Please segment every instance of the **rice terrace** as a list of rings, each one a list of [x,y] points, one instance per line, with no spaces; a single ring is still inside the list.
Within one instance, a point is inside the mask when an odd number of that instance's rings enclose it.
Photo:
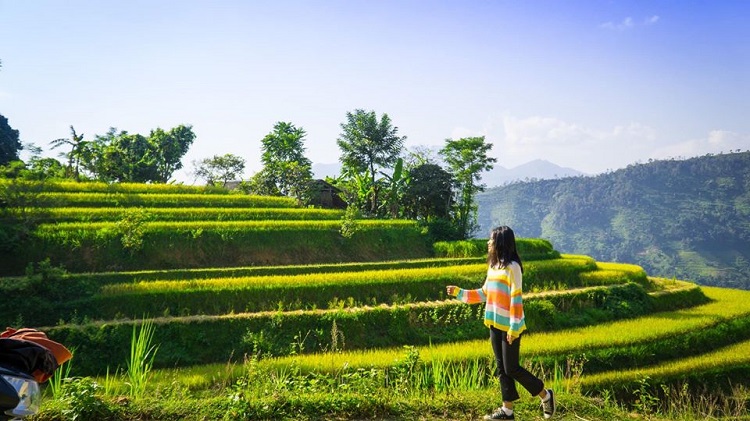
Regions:
[[[33,193],[35,205],[16,209],[38,223],[21,248],[3,251],[1,289],[6,304],[0,312],[6,326],[35,326],[73,350],[74,358],[60,368],[45,387],[42,410],[34,419],[270,420],[285,419],[426,419],[477,420],[498,400],[498,387],[480,306],[468,306],[445,296],[445,285],[479,288],[486,270],[484,239],[430,243],[414,221],[365,219],[351,221],[357,228],[343,236],[344,211],[300,207],[285,198],[233,194],[222,188],[169,185],[50,182],[22,186]],[[588,256],[561,254],[547,240],[518,239],[525,265],[524,296],[529,333],[524,336],[522,363],[558,391],[558,419],[748,419],[748,388],[750,380],[750,292],[697,285],[688,281],[651,277],[636,265],[596,261]],[[534,399],[524,394],[518,404],[528,419],[541,419]],[[21,182],[2,181],[4,189],[19,188]]]

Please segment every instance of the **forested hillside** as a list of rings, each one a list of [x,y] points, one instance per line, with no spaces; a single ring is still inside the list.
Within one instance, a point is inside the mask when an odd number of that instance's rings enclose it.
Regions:
[[[521,236],[548,238],[561,252],[587,254],[598,260],[635,263],[643,267],[652,275],[693,280],[703,284],[750,289],[750,151],[678,160],[655,161],[592,177],[577,177],[516,183],[487,190],[478,196],[479,227],[478,236],[484,235],[493,225],[504,224],[512,226]]]

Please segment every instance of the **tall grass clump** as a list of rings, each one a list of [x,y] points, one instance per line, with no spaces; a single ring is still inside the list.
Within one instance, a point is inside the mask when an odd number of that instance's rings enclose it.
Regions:
[[[452,241],[448,242],[446,241],[434,243],[433,247],[436,256],[455,258],[460,257],[479,257],[486,253],[486,250],[477,247],[475,243],[471,241],[466,240],[464,241]]]
[[[471,240],[447,241],[438,241],[433,244],[433,252],[436,257],[486,257],[487,249],[487,239],[469,239]],[[552,244],[548,241],[543,239],[529,238],[517,238],[517,244],[518,250],[523,260],[532,260],[555,259],[560,257],[560,253],[553,248]]]
[[[70,379],[70,374],[72,366],[72,360],[68,360],[57,368],[50,379],[49,377],[48,385],[52,398],[58,400],[62,398],[64,394],[64,383]],[[75,354],[75,349],[72,349],[70,353]]]
[[[130,358],[127,364],[127,376],[130,396],[135,399],[141,399],[144,395],[145,389],[151,374],[152,369],[155,356],[158,349],[158,345],[152,345],[155,328],[153,321],[144,319],[141,324],[140,329],[138,329],[138,325],[134,325],[132,334]]]

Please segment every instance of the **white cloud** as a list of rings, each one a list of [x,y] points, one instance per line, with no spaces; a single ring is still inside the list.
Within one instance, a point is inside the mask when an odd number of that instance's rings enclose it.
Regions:
[[[612,169],[622,168],[647,156],[657,140],[657,133],[653,128],[639,123],[634,123],[606,128],[593,128],[551,117],[535,116],[524,118],[519,118],[512,116],[503,116],[500,131],[493,131],[488,134],[488,139],[496,144],[493,152],[503,166],[512,167],[536,159],[544,159],[559,165],[574,168],[581,171],[593,174]]]
[[[644,141],[652,142],[656,140],[656,133],[654,129],[648,126],[638,123],[632,123],[625,126],[617,126],[613,129],[612,134],[614,138],[627,139],[638,139]]]
[[[746,134],[723,130],[713,130],[704,137],[696,139],[693,139],[659,148],[652,152],[651,158],[656,159],[687,158],[697,156],[727,152],[738,150],[748,150],[750,147],[750,134]]]
[[[622,21],[618,22],[606,22],[600,25],[601,28],[615,30],[624,30],[632,28],[634,25],[632,17],[625,17]]]
[[[599,27],[605,29],[610,30],[623,31],[631,29],[637,26],[648,26],[655,25],[661,18],[657,15],[653,15],[643,19],[640,25],[636,23],[632,17],[627,17],[618,22],[610,21],[600,24]]]
[[[488,139],[496,144],[493,153],[498,159],[500,165],[511,168],[535,159],[547,160],[556,164],[592,174],[613,170],[650,159],[677,159],[743,150],[750,150],[750,133],[741,133],[724,130],[714,130],[699,138],[666,145],[663,137],[652,127],[636,122],[616,126],[609,128],[596,128],[574,123],[551,117],[535,116],[524,118],[503,116],[501,130],[488,132]]]
[[[514,117],[505,117],[503,123],[505,134],[505,139],[509,146],[518,148],[527,147],[550,146],[573,146],[596,135],[589,130],[578,126],[555,118],[535,116],[523,119],[519,119]]]
[[[522,146],[550,146],[563,147],[592,146],[608,142],[615,142],[620,140],[637,139],[645,141],[653,141],[655,137],[655,132],[652,128],[638,123],[616,126],[610,129],[601,129],[586,127],[554,118],[536,116],[523,119],[519,119],[512,117],[504,117],[505,140],[511,145]]]
[[[648,26],[650,25],[654,25],[659,21],[660,17],[658,15],[654,15],[645,19],[644,20],[644,25]]]
[[[485,136],[487,135],[486,131],[482,132],[470,129],[463,127],[455,127],[451,132],[450,138],[455,140],[468,137],[474,137]]]

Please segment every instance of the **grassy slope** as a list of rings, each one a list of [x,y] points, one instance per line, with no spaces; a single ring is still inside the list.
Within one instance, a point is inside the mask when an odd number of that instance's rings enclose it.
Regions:
[[[329,375],[344,377],[354,372],[352,379],[373,368],[387,370],[402,366],[405,350],[399,348],[356,352],[339,352],[263,360],[250,364],[219,364],[172,370],[159,370],[152,379],[149,396],[131,400],[118,397],[108,404],[108,413],[80,419],[239,419],[238,410],[248,419],[430,419],[462,420],[475,419],[498,405],[497,385],[444,391],[426,390],[407,384],[387,390],[348,389],[326,383]],[[707,288],[706,292],[714,303],[683,310],[659,313],[640,318],[554,332],[530,334],[524,340],[524,357],[529,361],[547,356],[576,359],[587,352],[611,352],[683,338],[687,341],[694,340],[693,332],[733,331],[725,326],[729,321],[750,319],[750,297],[741,292]],[[556,371],[547,373],[548,382],[559,391],[559,419],[581,419],[600,420],[641,418],[658,419],[644,406],[640,414],[622,410],[605,398],[583,398],[577,391],[581,388],[589,392],[605,390],[616,385],[629,394],[646,375],[652,382],[673,381],[689,376],[711,375],[715,377],[743,371],[749,367],[750,341],[738,341],[734,344],[688,358],[669,361],[644,357],[637,369],[595,373],[566,377]],[[451,344],[418,347],[420,362],[426,367],[445,366],[446,362],[488,361],[491,353],[485,339]],[[523,393],[517,409],[524,419],[540,418],[536,401]],[[63,419],[71,417],[61,415],[66,408],[61,402],[48,400],[45,404],[46,411],[39,419]],[[121,396],[127,388],[120,375],[98,379],[100,384]],[[251,370],[257,370],[259,389],[238,387],[236,382],[252,378]],[[118,200],[136,203],[142,202],[132,189],[129,195],[118,194]],[[598,263],[599,275],[615,274],[607,265]],[[176,197],[163,194],[161,205],[172,206]],[[103,203],[111,202],[112,195],[102,196]],[[101,191],[110,192],[109,187],[96,187]],[[129,186],[137,191],[141,186]],[[239,396],[253,392],[254,396]]]
[[[524,337],[523,348],[523,357],[529,359],[545,355],[581,355],[596,349],[618,348],[640,343],[656,341],[706,328],[724,320],[729,320],[750,315],[750,292],[704,287],[706,293],[714,302],[700,306],[671,312],[657,313],[639,318],[553,332],[530,334]],[[304,372],[336,371],[344,367],[354,368],[389,367],[404,354],[403,348],[396,348],[293,356],[262,360],[260,366],[265,370],[276,371],[294,365]],[[470,341],[419,347],[420,356],[426,363],[438,360],[465,361],[488,358],[491,351],[486,340]],[[191,368],[178,369],[175,373],[183,373],[192,380],[186,383],[196,383],[197,377],[205,377],[204,382],[210,383],[210,377],[224,365],[220,364]],[[171,377],[174,371],[164,370],[156,377]]]
[[[360,392],[337,389],[329,390],[325,383],[310,383],[311,379],[324,379],[308,374],[315,372],[354,373],[376,364],[383,367],[392,366],[403,359],[404,349],[345,352],[264,360],[256,364],[222,364],[172,370],[157,370],[150,386],[156,395],[163,394],[160,400],[148,399],[114,407],[118,419],[132,419],[147,416],[153,419],[222,419],[240,409],[251,419],[289,419],[320,420],[324,419],[461,420],[477,419],[500,403],[496,384],[465,390],[421,392],[417,390]],[[601,390],[614,382],[633,384],[630,393],[638,388],[640,379],[647,375],[655,382],[671,377],[681,377],[687,373],[714,372],[718,369],[727,370],[750,362],[750,340],[694,357],[639,369],[587,375],[548,374],[547,382],[558,391],[558,420],[699,419],[704,412],[717,410],[716,404],[698,402],[694,407],[685,407],[664,417],[654,416],[652,407],[638,406],[626,410],[607,398],[587,398],[580,395],[577,389]],[[750,313],[750,293],[707,287],[705,293],[715,301],[699,307],[577,329],[528,336],[523,344],[526,357],[544,353],[581,353],[592,348],[617,347],[627,343],[673,336],[704,327],[717,320],[736,318]],[[489,357],[489,347],[485,340],[420,348],[420,358],[426,362],[451,359],[460,360]],[[232,405],[233,397],[237,396],[236,382],[254,372],[264,377],[273,388],[252,397],[245,406]],[[515,407],[523,419],[542,419],[537,408],[537,401],[522,390],[522,398]],[[41,419],[56,419],[62,408],[50,404]],[[650,332],[625,338],[622,333],[639,327],[650,326]],[[102,378],[98,381],[112,389],[125,388],[123,383],[113,385],[112,378]],[[646,393],[654,405],[668,400]],[[743,410],[735,410],[731,418],[740,419]]]

